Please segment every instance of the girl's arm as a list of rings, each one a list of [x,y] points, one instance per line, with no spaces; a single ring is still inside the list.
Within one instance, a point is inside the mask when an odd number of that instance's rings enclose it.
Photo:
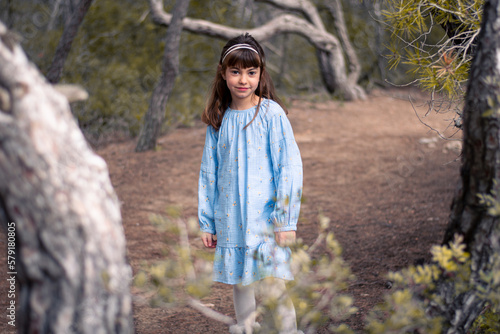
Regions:
[[[216,233],[214,216],[215,212],[214,204],[216,200],[217,186],[217,171],[218,167],[217,156],[217,134],[211,126],[207,126],[206,138],[201,165],[199,177],[198,192],[198,214],[200,230],[215,236]]]
[[[276,198],[275,207],[271,217],[274,222],[277,241],[281,241],[295,237],[294,233],[281,234],[278,232],[295,231],[297,228],[297,223],[300,211],[300,204],[302,193],[302,162],[299,149],[293,135],[293,131],[290,123],[285,113],[281,111],[271,119],[269,126],[270,130],[269,138],[275,185],[276,187]]]
[[[280,232],[275,232],[275,240],[277,244],[281,247],[285,247],[290,246],[294,244],[296,239],[296,232],[294,231],[282,231]]]

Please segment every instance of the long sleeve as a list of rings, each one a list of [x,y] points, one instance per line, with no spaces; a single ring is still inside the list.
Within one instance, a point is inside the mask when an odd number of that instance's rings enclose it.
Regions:
[[[215,221],[214,223],[215,206],[217,187],[217,172],[218,168],[217,153],[217,133],[212,126],[208,126],[207,128],[205,144],[203,154],[199,176],[198,193],[198,215],[200,228],[202,232],[207,232],[212,234],[216,234]]]
[[[275,199],[276,199],[274,211],[272,212],[271,217],[275,227],[275,232],[296,230],[300,211],[300,205],[302,193],[303,174],[302,169],[302,162],[298,146],[294,138],[291,125],[285,113],[282,111],[271,119],[269,126],[269,139],[275,185],[276,189]]]

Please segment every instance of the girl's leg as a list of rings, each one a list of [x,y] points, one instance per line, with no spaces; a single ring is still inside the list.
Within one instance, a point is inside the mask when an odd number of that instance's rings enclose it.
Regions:
[[[279,330],[279,334],[289,334],[302,333],[297,331],[296,314],[294,306],[291,299],[286,294],[286,286],[284,280],[276,278],[268,278],[261,283],[262,291],[258,292],[265,298],[279,299],[278,305],[273,315],[275,325]]]
[[[289,333],[297,333],[296,312],[293,303],[287,295],[283,302],[279,304],[277,308],[275,317],[278,317],[278,319],[281,323],[280,334]],[[275,284],[277,293],[281,295],[286,293],[286,288],[285,281],[281,279],[275,279]]]
[[[237,322],[237,326],[240,330],[244,329],[247,333],[251,333],[253,327],[255,323],[255,313],[256,309],[255,292],[253,285],[244,286],[240,284],[238,285],[233,285],[233,299]],[[232,328],[235,333],[237,332],[237,328]]]

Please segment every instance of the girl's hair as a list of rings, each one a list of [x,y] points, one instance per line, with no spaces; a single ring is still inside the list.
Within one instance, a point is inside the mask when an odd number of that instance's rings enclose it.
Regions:
[[[254,92],[259,98],[255,114],[253,118],[245,127],[246,128],[254,121],[258,114],[262,99],[265,98],[273,100],[279,104],[287,114],[289,113],[277,96],[275,90],[272,80],[266,69],[265,62],[265,55],[261,46],[250,34],[246,33],[228,41],[222,50],[217,70],[216,76],[213,82],[209,98],[201,119],[205,123],[212,126],[216,131],[220,128],[225,112],[231,103],[231,95],[226,83],[222,75],[228,67],[250,68],[255,67],[260,68],[259,86]],[[226,54],[227,50],[237,44],[247,44],[254,48],[258,53],[246,48],[239,48]]]

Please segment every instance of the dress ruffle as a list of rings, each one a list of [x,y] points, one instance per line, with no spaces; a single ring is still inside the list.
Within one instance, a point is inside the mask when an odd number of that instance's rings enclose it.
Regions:
[[[286,280],[293,280],[293,275],[290,269],[290,260],[291,252],[289,248],[280,247],[274,242],[269,241],[254,246],[240,247],[225,247],[217,246],[215,253],[214,266],[214,281],[230,284],[238,284],[247,285],[267,277],[274,277]]]

